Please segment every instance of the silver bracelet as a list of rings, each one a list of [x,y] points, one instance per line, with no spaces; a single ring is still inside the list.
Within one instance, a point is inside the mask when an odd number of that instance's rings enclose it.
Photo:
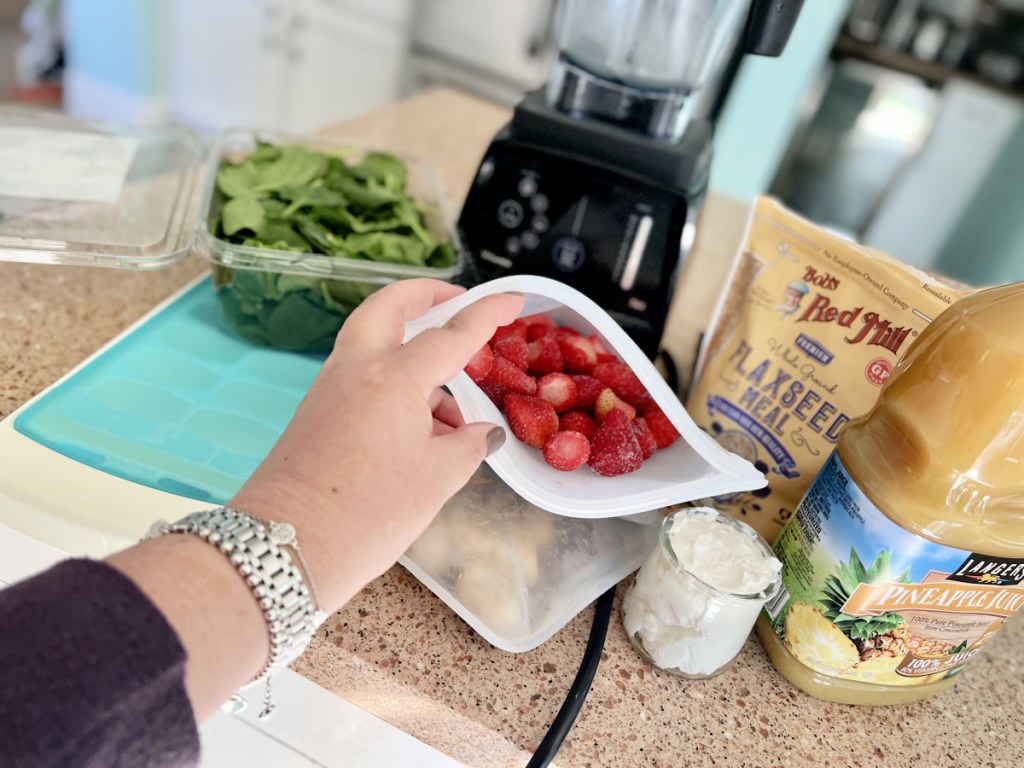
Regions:
[[[151,530],[149,537],[171,533],[192,534],[215,546],[228,557],[246,581],[264,614],[270,639],[270,652],[262,670],[242,688],[266,680],[264,708],[260,713],[261,718],[267,717],[274,709],[270,685],[272,675],[299,657],[308,645],[316,630],[328,616],[322,610],[311,575],[297,544],[294,527],[289,524],[261,520],[238,510],[222,507],[191,514],[172,524],[160,520]],[[294,563],[285,547],[292,550],[301,564],[302,571]]]

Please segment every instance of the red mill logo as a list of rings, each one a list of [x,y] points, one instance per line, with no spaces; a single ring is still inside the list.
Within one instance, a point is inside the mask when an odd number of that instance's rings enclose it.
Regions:
[[[850,344],[864,343],[869,346],[880,346],[897,355],[902,344],[908,336],[916,336],[917,332],[907,327],[895,327],[888,320],[884,320],[875,312],[863,313],[863,306],[842,311],[832,306],[829,297],[818,294],[796,322],[833,323],[841,327],[854,328],[855,322],[859,321],[860,325],[852,335],[845,337],[845,341]]]

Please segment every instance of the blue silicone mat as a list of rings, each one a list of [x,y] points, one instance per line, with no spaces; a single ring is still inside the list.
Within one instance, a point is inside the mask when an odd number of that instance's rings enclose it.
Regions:
[[[257,346],[234,334],[226,325],[210,279],[194,286],[16,416],[14,428],[23,435],[77,462],[144,486],[198,500],[222,503],[233,495],[278,439],[323,363],[325,355],[301,354]]]

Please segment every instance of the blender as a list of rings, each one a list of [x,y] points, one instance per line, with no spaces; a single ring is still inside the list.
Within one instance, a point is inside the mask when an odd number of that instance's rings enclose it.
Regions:
[[[467,281],[479,282],[510,274],[536,274],[565,282],[599,303],[652,359],[657,355],[678,269],[693,238],[696,214],[708,184],[714,120],[743,54],[777,56],[783,51],[803,0],[559,0],[554,27],[560,55],[545,87],[529,93],[515,108],[512,120],[496,134],[481,162],[458,219],[464,243],[472,258]]]

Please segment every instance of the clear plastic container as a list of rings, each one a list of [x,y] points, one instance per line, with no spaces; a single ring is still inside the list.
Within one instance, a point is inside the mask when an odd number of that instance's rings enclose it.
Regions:
[[[214,282],[228,321],[247,339],[279,348],[312,351],[328,351],[345,318],[367,295],[396,280],[420,277],[450,280],[462,272],[464,255],[437,173],[416,159],[386,150],[400,159],[406,168],[405,193],[417,203],[426,229],[439,243],[450,244],[453,261],[449,266],[421,266],[326,254],[290,251],[279,248],[240,244],[217,236],[217,226],[226,196],[218,189],[217,174],[223,162],[238,163],[263,144],[278,147],[299,145],[340,159],[352,166],[377,148],[368,148],[354,143],[318,137],[296,136],[244,129],[230,129],[220,135],[209,159],[196,240],[197,251],[213,263]]]
[[[638,567],[655,542],[659,525],[641,525],[619,518],[584,520],[551,514],[523,500],[484,464],[472,479],[447,504],[399,562],[491,644],[508,652],[526,652],[542,644],[600,595]]]

